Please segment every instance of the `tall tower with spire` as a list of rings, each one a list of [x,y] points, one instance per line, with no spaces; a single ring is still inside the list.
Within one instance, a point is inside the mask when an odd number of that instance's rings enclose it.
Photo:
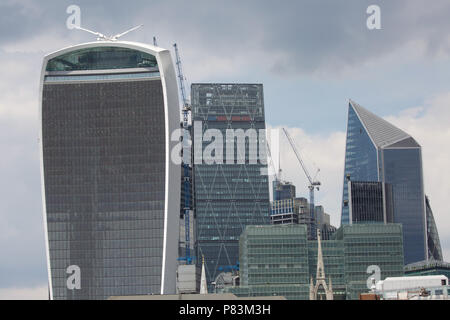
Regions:
[[[327,285],[326,281],[321,244],[321,236],[320,229],[317,229],[318,252],[317,261],[316,283],[314,285],[312,276],[310,283],[310,300],[317,300],[317,297],[320,286],[325,290],[326,300],[333,300],[333,295],[331,279],[330,277],[329,281],[329,285]]]
[[[207,285],[206,277],[205,266],[205,260],[203,255],[202,258],[202,266],[201,275],[200,290],[200,294],[208,294]]]

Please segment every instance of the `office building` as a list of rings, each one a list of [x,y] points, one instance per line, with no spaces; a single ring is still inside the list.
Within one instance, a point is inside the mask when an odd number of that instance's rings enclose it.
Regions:
[[[296,197],[295,188],[291,183],[275,180],[274,183],[274,199],[278,199],[271,202],[270,222],[274,225],[285,224],[302,224],[306,225],[309,233],[308,240],[316,239],[310,235],[315,234],[312,230],[316,227],[321,230],[322,239],[330,239],[331,234],[336,231],[335,227],[331,226],[329,214],[325,213],[323,206],[316,206],[315,210],[313,219],[310,213],[310,205],[307,199],[302,197]]]
[[[289,182],[280,181],[276,178],[273,182],[273,199],[274,201],[295,198],[296,194],[296,189],[294,185]]]
[[[197,257],[205,256],[206,272],[209,292],[213,290],[211,283],[223,273],[238,269],[239,251],[239,236],[247,225],[262,224],[269,224],[269,185],[267,173],[263,87],[261,84],[229,84],[206,83],[191,85],[192,116],[194,131],[193,139],[195,212],[197,224],[196,233]],[[220,141],[224,144],[211,151],[212,145],[218,146]]]
[[[428,260],[443,261],[443,255],[437,228],[434,218],[430,203],[428,196],[425,196],[426,210],[427,232],[428,254]]]
[[[169,50],[138,43],[109,40],[82,44],[66,48],[45,56],[42,69],[40,89],[40,140],[43,205],[50,299],[104,299],[111,296],[146,294],[174,294],[176,290],[176,272],[178,253],[180,198],[180,166],[170,160],[170,152],[178,142],[170,140],[170,133],[179,128],[180,118],[176,77]]]
[[[349,198],[348,202],[349,212],[349,220],[350,224],[357,223],[394,223],[393,211],[394,209],[392,197],[393,193],[392,189],[392,185],[380,182],[370,182],[352,181],[348,180],[348,192]]]
[[[448,277],[441,275],[428,275],[426,276],[392,277],[387,278],[384,280],[377,282],[373,292],[381,297],[382,300],[449,300],[450,287],[448,283]]]
[[[187,264],[192,263],[195,258],[195,228],[196,226],[194,206],[195,200],[192,195],[193,179],[193,171],[191,166],[187,165],[183,165],[181,169],[181,196],[180,194],[181,201],[180,205],[179,242],[179,253],[180,261],[186,262]],[[189,250],[186,250],[186,239],[188,239],[189,245]],[[189,230],[189,234],[186,238],[186,230]],[[186,212],[190,215],[186,218]],[[184,210],[188,207],[188,211]]]
[[[304,219],[310,220],[309,207],[308,202],[306,198],[297,198],[293,197],[289,198],[280,200],[274,200],[271,204],[271,213],[270,217],[271,221],[271,224],[286,224],[293,223],[308,222]]]
[[[296,300],[308,300],[310,296],[310,282],[316,283],[318,252],[318,240],[308,240],[307,225],[292,224],[290,225],[248,226],[240,237],[240,285],[224,290],[239,296],[252,296],[277,295]],[[369,281],[372,276],[381,279],[393,276],[403,276],[403,256],[402,229],[401,224],[355,224],[341,226],[330,240],[322,240],[321,245],[323,264],[327,285],[332,284],[333,300],[358,299],[359,293],[368,292],[370,285]],[[320,293],[325,300],[325,290]]]
[[[347,183],[347,175],[354,181],[373,181],[391,184],[393,192],[394,222],[403,224],[404,259],[406,264],[427,259],[427,232],[424,187],[423,183],[422,154],[421,147],[413,137],[381,118],[377,116],[350,100],[348,112],[345,164],[343,184],[343,196],[341,222],[342,225],[350,224],[350,214],[348,205],[349,197]]]
[[[315,206],[315,214],[317,225],[318,226],[324,225],[325,224],[330,225],[330,215],[328,214],[324,211],[324,207],[321,205],[317,206]]]
[[[450,278],[450,263],[442,261],[432,260],[422,261],[410,264],[404,267],[405,276],[417,276],[438,275],[443,275]]]
[[[316,225],[319,230],[320,230],[321,238],[323,240],[331,240],[333,235],[337,230],[336,226],[331,225],[330,219],[330,215],[325,212],[323,206],[319,205],[320,206],[315,206],[315,211]]]

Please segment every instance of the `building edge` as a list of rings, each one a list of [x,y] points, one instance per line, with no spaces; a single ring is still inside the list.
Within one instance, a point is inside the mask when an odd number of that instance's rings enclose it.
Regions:
[[[44,174],[43,148],[42,133],[43,126],[42,119],[42,106],[43,88],[47,63],[51,59],[55,57],[75,50],[94,47],[106,47],[110,46],[117,47],[129,48],[145,52],[155,56],[159,69],[163,91],[165,117],[166,175],[165,195],[164,230],[163,251],[162,255],[161,294],[176,294],[176,273],[178,253],[179,222],[180,188],[179,180],[181,179],[181,173],[178,166],[170,159],[171,151],[178,143],[178,139],[172,141],[170,134],[179,128],[179,112],[178,89],[176,80],[175,71],[169,50],[142,43],[123,41],[98,41],[84,43],[66,47],[48,54],[44,56],[40,75],[39,94],[39,109],[38,113],[39,129],[38,137],[40,158],[41,188],[41,194],[43,214],[43,220],[45,236],[45,244],[49,292],[49,298],[53,301],[53,293],[48,235],[46,200]],[[169,193],[178,198],[169,202]],[[168,251],[176,253],[168,256]]]

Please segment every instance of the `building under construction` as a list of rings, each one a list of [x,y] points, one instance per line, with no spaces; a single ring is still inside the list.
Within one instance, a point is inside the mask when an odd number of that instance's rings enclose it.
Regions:
[[[289,224],[302,224],[307,226],[308,236],[309,241],[317,238],[311,235],[316,235],[315,230],[317,228],[321,230],[322,239],[330,239],[331,235],[336,231],[336,228],[330,224],[330,215],[324,212],[323,206],[315,206],[313,215],[311,215],[311,206],[308,200],[303,197],[296,197],[296,187],[289,182],[275,180],[273,183],[273,197],[274,201],[271,202],[271,213],[270,217],[272,225]]]

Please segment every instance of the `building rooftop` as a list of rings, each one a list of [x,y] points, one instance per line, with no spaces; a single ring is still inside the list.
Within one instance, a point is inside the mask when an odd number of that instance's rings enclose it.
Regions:
[[[112,296],[107,300],[286,300],[286,298],[282,296],[272,296],[250,297],[238,297],[231,293],[226,293],[222,294],[185,294],[163,295],[142,295],[120,296]]]
[[[394,147],[420,147],[420,145],[408,134],[382,118],[374,114],[350,99],[349,103],[356,113],[376,147],[385,147],[389,146]]]
[[[411,271],[437,267],[450,269],[450,263],[442,261],[432,260],[423,260],[425,261],[421,261],[409,264],[404,267],[405,271]]]

